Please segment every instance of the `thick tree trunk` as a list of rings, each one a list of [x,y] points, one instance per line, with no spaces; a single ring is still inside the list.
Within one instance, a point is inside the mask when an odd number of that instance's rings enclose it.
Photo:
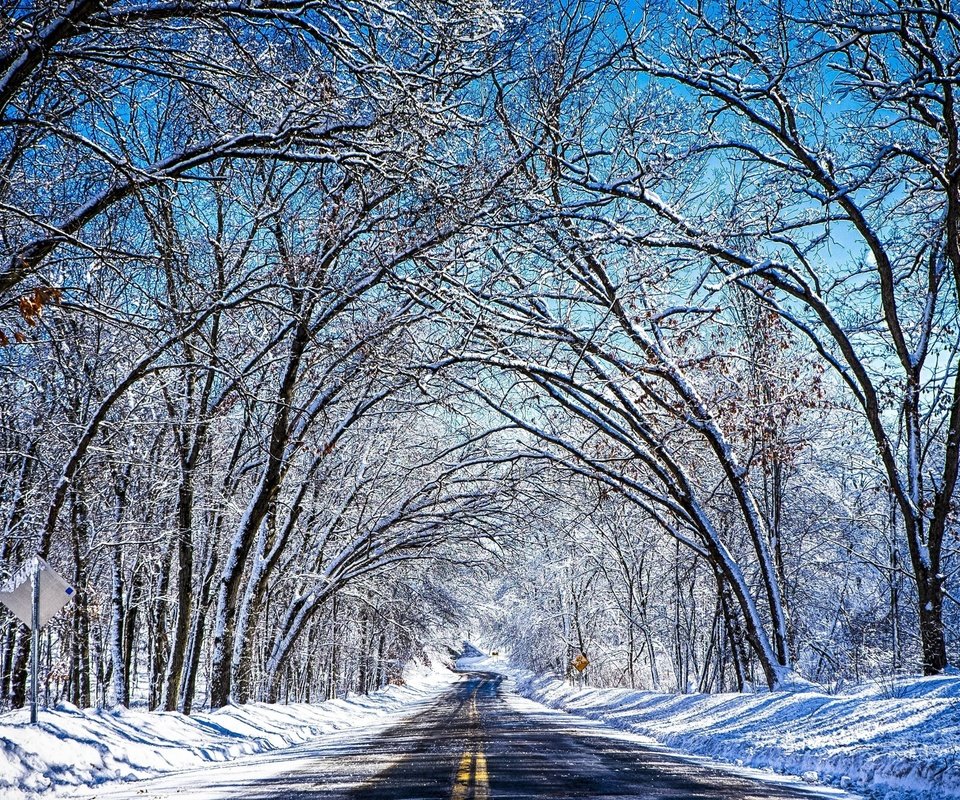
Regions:
[[[328,672],[326,698],[333,699],[337,698],[340,678],[339,669],[339,640],[338,617],[339,603],[335,594],[331,603],[330,636],[328,650]]]
[[[363,694],[369,694],[369,675],[371,655],[371,622],[369,609],[365,608],[359,614],[360,632],[360,650],[356,685],[357,691]]]
[[[5,698],[10,696],[10,685],[18,624],[12,619],[8,619],[3,626],[2,650],[0,648],[0,690]],[[10,613],[8,617],[13,618]]]
[[[219,580],[213,639],[213,652],[210,681],[210,706],[214,709],[227,705],[232,700],[234,667],[233,660],[236,619],[242,577],[255,536],[266,512],[271,493],[269,475],[265,474],[244,517],[239,526]]]
[[[26,702],[27,688],[27,669],[30,653],[30,631],[25,625],[19,624],[12,663],[10,685],[11,706],[15,709],[23,708]]]
[[[148,707],[151,711],[159,708],[163,700],[164,680],[169,652],[169,641],[167,625],[167,607],[169,603],[167,596],[170,578],[172,555],[172,543],[168,542],[162,555],[155,583],[149,618],[151,643],[150,652],[149,689]]]
[[[129,700],[126,661],[124,654],[123,632],[125,615],[123,606],[124,590],[122,555],[120,546],[114,546],[112,556],[111,619],[109,636],[112,665],[111,681],[112,679],[113,704],[125,707],[129,706]]]
[[[279,489],[285,470],[285,451],[290,435],[290,420],[291,407],[302,357],[311,332],[305,320],[301,319],[296,328],[278,391],[268,447],[268,458],[260,481],[236,530],[220,579],[215,620],[210,685],[210,702],[212,708],[219,708],[229,703],[232,698],[237,607],[240,596],[241,581],[249,556],[261,527]]]
[[[89,628],[86,593],[82,588],[77,588],[75,599],[73,603],[72,642],[70,669],[70,702],[81,708],[90,707],[90,669]]]
[[[111,666],[110,674],[112,702],[117,705],[125,707],[129,705],[129,684],[124,644],[124,606],[125,586],[123,571],[123,553],[120,543],[111,546],[112,568],[111,593],[111,616],[109,632],[109,647]],[[118,537],[126,514],[130,466],[124,470],[114,472],[115,518]]]
[[[376,688],[382,688],[387,682],[386,669],[386,637],[385,633],[381,633],[379,639],[376,664]]]
[[[217,566],[216,534],[219,530],[219,524],[214,529],[206,564],[201,583],[200,598],[195,606],[189,641],[185,675],[181,689],[181,712],[189,715],[193,707],[205,628],[205,618],[210,606],[213,581]]]
[[[236,636],[234,642],[234,651],[232,655],[234,695],[237,702],[243,704],[248,702],[250,698],[254,648],[254,628],[260,616],[266,595],[272,566],[268,558],[268,550],[274,538],[274,529],[276,524],[275,509],[271,509],[259,533],[252,566],[236,619]]]
[[[916,576],[919,605],[918,609],[922,651],[922,667],[924,675],[932,675],[941,674],[948,666],[943,619],[943,578],[926,569]]]
[[[90,670],[90,630],[88,606],[86,551],[88,544],[88,512],[81,493],[82,489],[78,482],[76,489],[72,494],[71,512],[71,527],[74,563],[73,584],[76,591],[73,607],[73,647],[71,663],[72,679],[72,693],[71,702],[82,708],[91,707]]]
[[[194,546],[193,541],[193,514],[194,498],[192,465],[188,464],[183,467],[178,494],[177,517],[177,551],[178,563],[176,623],[167,671],[163,706],[166,711],[176,710],[180,699],[180,689],[187,656],[188,640],[190,635],[194,592],[193,579]]]
[[[264,612],[264,606],[268,606],[270,582],[284,547],[299,520],[301,508],[310,485],[309,477],[313,475],[321,459],[317,459],[301,484],[292,502],[292,507],[279,532],[276,506],[272,504],[266,520],[259,533],[252,565],[236,621],[236,635],[232,659],[234,666],[234,693],[238,702],[245,703],[250,699],[255,625]]]
[[[136,669],[135,653],[136,627],[142,593],[143,574],[142,570],[136,563],[131,571],[131,578],[125,605],[122,640],[123,641],[124,687],[126,698],[130,697]]]

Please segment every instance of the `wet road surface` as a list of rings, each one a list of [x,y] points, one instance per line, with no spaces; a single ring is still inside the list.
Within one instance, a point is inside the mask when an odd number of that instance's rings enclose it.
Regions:
[[[641,742],[596,723],[549,710],[504,691],[497,673],[470,672],[434,703],[400,723],[378,730],[334,734],[275,757],[282,759],[264,773],[255,768],[231,774],[231,767],[207,770],[177,784],[173,777],[126,787],[125,794],[110,792],[101,796],[141,798],[189,797],[193,800],[244,798],[251,800],[519,800],[562,798],[617,800],[799,800],[825,796],[800,784],[764,781],[729,772]]]

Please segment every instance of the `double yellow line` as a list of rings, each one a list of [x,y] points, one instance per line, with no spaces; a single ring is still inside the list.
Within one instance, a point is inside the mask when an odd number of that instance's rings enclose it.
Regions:
[[[469,749],[465,751],[461,759],[452,793],[451,800],[467,800],[471,795],[471,786],[473,800],[488,800],[489,796],[488,774],[485,756],[479,747],[474,753]]]
[[[473,800],[488,800],[489,794],[488,773],[485,755],[479,741],[472,746],[466,748],[461,758],[451,796],[451,800],[466,800],[471,797],[471,789]],[[470,700],[469,712],[471,723],[476,726],[479,721],[476,699],[477,689]]]

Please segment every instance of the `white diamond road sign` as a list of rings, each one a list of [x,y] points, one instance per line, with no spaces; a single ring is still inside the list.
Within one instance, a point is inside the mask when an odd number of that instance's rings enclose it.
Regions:
[[[0,584],[0,601],[28,626],[32,628],[33,580],[36,573],[36,559],[31,559],[20,571],[4,584]],[[75,596],[75,589],[70,585],[42,559],[38,559],[40,567],[39,576],[39,627],[44,627],[55,614]]]

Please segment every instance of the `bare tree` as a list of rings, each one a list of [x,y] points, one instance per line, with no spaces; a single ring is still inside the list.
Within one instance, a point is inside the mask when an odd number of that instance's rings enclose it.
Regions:
[[[822,6],[808,3],[789,7],[687,7],[657,20],[639,35],[624,66],[673,89],[686,117],[675,142],[657,152],[627,139],[635,159],[603,174],[578,172],[577,183],[613,203],[635,203],[650,209],[650,220],[629,232],[631,242],[714,268],[719,284],[738,283],[801,332],[854,398],[872,435],[908,548],[916,592],[924,673],[939,673],[948,665],[943,622],[946,572],[942,548],[953,518],[960,454],[960,352],[956,335],[960,287],[958,163],[960,150],[954,106],[959,24],[939,3]],[[706,162],[722,177],[707,194],[686,189]],[[684,162],[693,170],[683,177]]]
[[[513,217],[501,217],[502,233],[485,255],[480,246],[460,256],[474,261],[464,271],[447,270],[447,283],[437,291],[437,303],[457,309],[459,326],[440,347],[437,365],[473,362],[495,370],[490,378],[481,370],[463,381],[516,424],[547,442],[554,458],[565,458],[632,498],[638,507],[716,568],[718,581],[732,592],[746,635],[771,687],[785,683],[791,667],[781,583],[771,549],[772,531],[760,505],[745,452],[711,403],[714,384],[710,372],[725,360],[710,347],[710,332],[722,310],[686,285],[690,275],[622,249],[620,231],[630,220],[600,215],[582,188],[582,174],[595,157],[605,164],[592,98],[618,57],[620,44],[606,45],[606,5],[583,14],[584,5],[574,3],[546,41],[531,72],[539,76],[524,86],[537,116],[507,121],[504,148],[524,150],[523,142],[536,144],[538,156],[526,162],[513,187],[520,199]],[[738,524],[732,536],[720,527],[714,503],[719,484],[728,493]],[[594,436],[567,425],[570,416],[584,421]],[[647,136],[658,135],[653,120]],[[742,532],[750,549],[739,546]]]

